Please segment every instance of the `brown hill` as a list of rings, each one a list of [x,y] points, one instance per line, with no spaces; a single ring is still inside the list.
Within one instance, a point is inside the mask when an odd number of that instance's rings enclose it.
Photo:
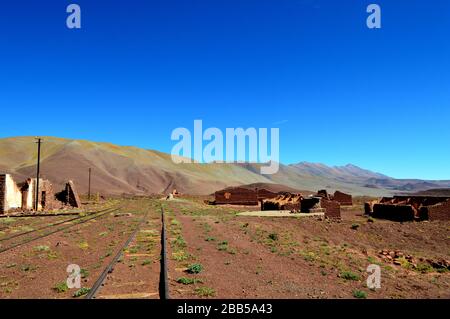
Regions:
[[[251,183],[253,184],[242,185],[238,186],[240,187],[248,189],[265,189],[271,192],[272,192],[276,193],[281,192],[300,193],[306,195],[315,194],[316,192],[308,190],[302,190],[291,187],[284,185],[272,183]]]
[[[279,173],[272,175],[259,175],[260,164],[174,164],[169,154],[128,146],[120,146],[112,144],[51,137],[44,137],[44,143],[42,147],[41,168],[42,176],[49,179],[58,187],[62,187],[63,183],[69,179],[74,181],[81,193],[87,192],[88,180],[88,169],[92,167],[92,191],[109,194],[135,194],[166,193],[175,188],[180,192],[190,194],[209,194],[229,186],[254,184],[277,189],[276,184],[296,190],[311,190],[326,189],[330,191],[339,190],[356,195],[365,195],[376,196],[392,194],[395,190],[380,186],[375,188],[366,179],[387,178],[391,184],[398,181],[383,175],[360,169],[354,166],[348,166],[343,169],[330,169],[321,165],[313,168],[312,164],[307,165],[307,169],[301,165],[280,165]],[[18,181],[36,174],[36,145],[33,137],[0,138],[0,172],[11,173]],[[437,184],[427,183],[428,188]]]

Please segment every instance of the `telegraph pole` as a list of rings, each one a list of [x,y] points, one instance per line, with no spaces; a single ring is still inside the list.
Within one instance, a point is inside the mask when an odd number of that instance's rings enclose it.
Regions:
[[[89,177],[88,181],[89,179],[88,186],[88,199],[90,202],[91,196],[91,168],[89,168]]]
[[[37,168],[36,181],[35,201],[35,208],[36,212],[38,210],[39,192],[39,188],[40,170],[40,156],[42,139],[40,138],[36,138],[38,146]]]

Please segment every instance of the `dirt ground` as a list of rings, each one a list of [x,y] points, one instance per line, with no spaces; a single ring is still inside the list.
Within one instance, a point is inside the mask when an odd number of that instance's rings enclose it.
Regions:
[[[161,245],[160,240],[161,216],[159,207],[165,208],[168,244],[167,256],[168,260],[169,294],[171,298],[409,298],[450,298],[450,272],[434,267],[430,261],[450,260],[450,222],[415,222],[401,223],[372,219],[362,216],[362,206],[343,207],[341,221],[330,221],[321,216],[309,217],[275,217],[239,216],[240,212],[259,209],[255,207],[213,206],[204,204],[201,198],[187,198],[170,201],[150,199],[121,200],[121,211],[109,213],[65,230],[0,253],[0,298],[72,298],[77,291],[64,285],[68,275],[66,269],[69,264],[78,264],[82,270],[82,287],[90,288],[130,235],[141,225],[136,237],[125,250],[119,262],[108,276],[97,298],[159,298]],[[0,244],[7,247],[15,242],[16,238],[6,241],[1,239],[73,217],[60,216],[52,217],[11,218],[0,220]],[[370,264],[381,266],[381,289],[369,289],[365,281],[369,275],[366,269]],[[388,255],[395,252],[395,257]]]
[[[0,254],[0,298],[71,298],[79,290],[75,288],[69,289],[66,284],[68,264],[76,264],[81,268],[82,288],[90,288],[106,266],[117,253],[119,248],[136,228],[143,216],[147,216],[145,224],[135,240],[147,243],[147,238],[159,231],[158,225],[154,224],[154,219],[160,216],[156,206],[149,201],[141,200],[135,201],[129,200],[122,203],[122,208],[118,211],[106,214],[82,224],[76,224],[70,228],[6,251]],[[110,274],[116,277],[107,279],[103,292],[108,293],[108,285],[120,284],[137,274],[141,275],[141,280],[152,286],[151,291],[154,291],[154,282],[158,283],[159,275],[159,264],[157,270],[153,268],[153,259],[150,261],[135,263],[135,267],[124,275],[119,263],[116,273]],[[34,217],[26,220],[22,218],[13,219],[5,233],[11,233],[11,228],[22,229],[20,223],[24,222],[37,228],[49,223],[53,223],[56,217]],[[6,241],[6,246],[23,239],[19,237],[12,240]],[[122,262],[128,266],[129,255],[127,251]],[[149,269],[142,274],[136,270],[142,267]],[[132,251],[136,250],[137,242],[133,242],[130,247]],[[151,250],[150,254],[160,254],[156,246],[155,251]],[[151,243],[148,243],[146,249],[150,249]],[[35,234],[25,235],[32,238]]]
[[[362,206],[343,207],[342,220],[338,222],[316,218],[249,217],[236,215],[240,211],[247,211],[249,208],[238,208],[205,206],[198,202],[188,204],[173,202],[167,204],[171,222],[172,238],[170,268],[171,297],[176,298],[385,298],[450,298],[450,273],[428,266],[426,259],[450,259],[450,222],[421,222],[401,223],[379,220],[372,220],[362,216]],[[380,250],[397,251],[412,256],[420,264],[414,265],[405,261],[400,265],[394,264],[392,260],[380,257]],[[381,267],[381,289],[367,289],[366,281],[369,274],[366,270],[371,263]],[[191,274],[184,270],[192,264],[200,264],[203,269],[197,274]],[[194,279],[193,283],[183,284],[181,277]]]

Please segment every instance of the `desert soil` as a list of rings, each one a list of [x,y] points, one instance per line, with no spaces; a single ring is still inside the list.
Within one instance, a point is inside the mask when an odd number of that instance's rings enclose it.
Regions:
[[[327,220],[320,216],[310,217],[277,217],[239,216],[240,212],[258,210],[258,207],[208,206],[200,198],[185,197],[171,201],[152,199],[121,200],[121,211],[108,214],[49,236],[0,253],[0,298],[72,298],[76,290],[63,286],[68,276],[66,269],[69,264],[78,264],[82,270],[82,287],[90,288],[135,229],[140,226],[137,236],[125,250],[120,261],[108,276],[97,298],[159,298],[161,205],[166,212],[169,291],[171,298],[444,298],[450,298],[450,272],[431,266],[427,260],[450,260],[450,222],[417,222],[401,223],[369,219],[363,216],[361,204],[343,208],[341,221]],[[1,242],[2,238],[69,218],[55,217],[11,218],[0,224],[0,244],[11,245],[16,239]],[[366,270],[370,264],[379,265],[381,270],[381,289],[369,289],[365,281],[369,275]],[[389,252],[409,256],[413,259],[391,258]]]

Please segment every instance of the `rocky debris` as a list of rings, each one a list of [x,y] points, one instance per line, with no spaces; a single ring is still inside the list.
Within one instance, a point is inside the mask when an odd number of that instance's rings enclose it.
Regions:
[[[391,263],[398,266],[404,266],[405,263],[410,264],[413,269],[418,269],[418,264],[427,264],[436,270],[450,270],[450,260],[446,260],[442,258],[437,259],[425,258],[420,257],[416,258],[409,254],[406,254],[398,250],[391,250],[383,249],[378,252],[379,257],[386,262]]]

